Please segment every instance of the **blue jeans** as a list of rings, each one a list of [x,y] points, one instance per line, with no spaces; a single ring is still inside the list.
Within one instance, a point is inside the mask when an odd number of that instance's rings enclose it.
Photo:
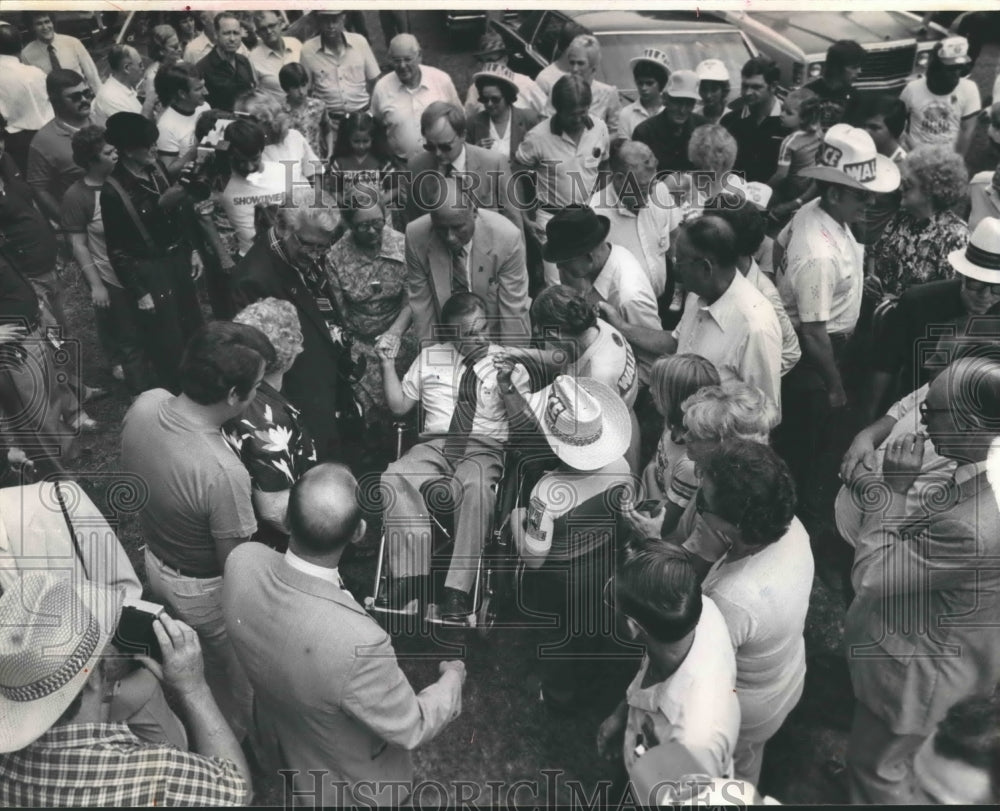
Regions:
[[[206,578],[193,578],[184,576],[158,559],[147,547],[144,552],[147,576],[152,594],[171,609],[171,615],[192,627],[198,634],[203,653],[205,678],[220,709],[232,728],[237,740],[242,740],[248,730],[252,705],[252,687],[229,639],[225,625],[222,606],[222,577]]]

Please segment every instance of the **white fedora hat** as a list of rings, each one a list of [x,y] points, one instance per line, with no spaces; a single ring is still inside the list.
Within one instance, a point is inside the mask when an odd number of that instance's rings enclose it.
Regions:
[[[123,599],[123,592],[87,582],[74,585],[71,578],[40,570],[22,572],[15,584],[0,597],[0,752],[13,752],[28,746],[50,729],[81,691],[116,629]]]
[[[900,181],[899,169],[891,159],[878,153],[871,136],[864,130],[845,124],[835,124],[828,129],[817,152],[817,165],[800,171],[801,176],[834,183],[861,190],[880,193],[891,192],[898,188]]]
[[[948,259],[953,268],[964,276],[989,284],[1000,284],[1000,218],[984,218],[979,222],[966,247],[952,252],[948,255]]]
[[[529,405],[556,456],[567,465],[578,470],[596,470],[622,457],[628,448],[631,437],[631,422],[627,406],[613,389],[593,378],[575,378],[560,374],[550,385],[529,396]]]

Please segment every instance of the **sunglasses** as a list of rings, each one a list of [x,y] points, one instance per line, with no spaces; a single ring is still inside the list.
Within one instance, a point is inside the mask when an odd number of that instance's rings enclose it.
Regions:
[[[81,91],[77,91],[72,93],[66,94],[65,98],[70,101],[77,103],[83,100],[92,100],[96,97],[94,93],[91,89],[86,89]]]
[[[991,284],[976,280],[971,279],[967,277],[963,277],[963,286],[969,291],[975,293],[981,293],[987,291],[992,295],[996,296],[1000,296],[1000,284]]]

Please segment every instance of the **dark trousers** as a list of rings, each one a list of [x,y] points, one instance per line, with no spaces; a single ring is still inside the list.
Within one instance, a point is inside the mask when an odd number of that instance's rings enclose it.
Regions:
[[[121,287],[105,284],[109,300],[109,306],[104,308],[94,308],[96,327],[99,340],[110,365],[124,365],[124,358],[128,354],[141,356],[141,340],[136,319],[136,307],[130,295]]]
[[[217,258],[208,252],[201,252],[204,264],[204,275],[202,280],[204,284],[214,318],[222,320],[232,319],[236,313],[236,309],[233,303],[229,275],[223,269]]]
[[[782,378],[782,422],[774,435],[774,447],[789,465],[799,493],[800,515],[804,520],[830,516],[837,487],[837,472],[842,454],[846,451],[857,426],[857,404],[849,389],[847,407],[834,409],[830,406],[828,390],[818,366],[804,353],[798,364]],[[831,335],[831,342],[837,366],[844,384],[855,377],[850,360],[849,336]]]
[[[203,322],[194,283],[191,277],[190,253],[184,249],[163,258],[146,262],[147,279],[150,284],[155,307],[152,311],[139,309],[135,303],[136,322],[141,340],[141,349],[146,357],[137,357],[139,346],[133,351],[123,355],[123,366],[128,386],[134,394],[159,386],[178,394],[180,389],[178,372],[181,356],[188,340]]]
[[[5,137],[5,145],[4,149],[11,157],[22,173],[27,174],[27,169],[28,155],[30,143],[37,131],[21,131],[17,133],[8,133]]]
[[[525,571],[528,608],[539,613],[557,616],[556,628],[551,632],[552,641],[538,648],[538,658],[543,684],[547,692],[558,694],[574,694],[592,675],[589,671],[614,635],[614,615],[603,599],[604,586],[614,571],[614,550],[612,542],[607,542],[579,556],[567,559],[549,559],[538,569]]]

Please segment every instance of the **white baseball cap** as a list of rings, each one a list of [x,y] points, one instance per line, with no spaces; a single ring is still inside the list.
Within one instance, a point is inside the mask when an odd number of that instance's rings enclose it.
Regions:
[[[730,75],[728,69],[722,60],[714,58],[710,58],[702,61],[698,64],[695,71],[698,77],[699,81],[707,81],[730,82]]]
[[[941,41],[937,55],[942,64],[950,66],[969,64],[972,60],[968,53],[969,47],[969,42],[965,37],[959,36],[952,36]]]
[[[694,71],[688,70],[678,70],[671,73],[664,91],[666,95],[676,98],[685,98],[692,99],[696,101],[700,100],[699,87],[699,80],[697,75]]]

